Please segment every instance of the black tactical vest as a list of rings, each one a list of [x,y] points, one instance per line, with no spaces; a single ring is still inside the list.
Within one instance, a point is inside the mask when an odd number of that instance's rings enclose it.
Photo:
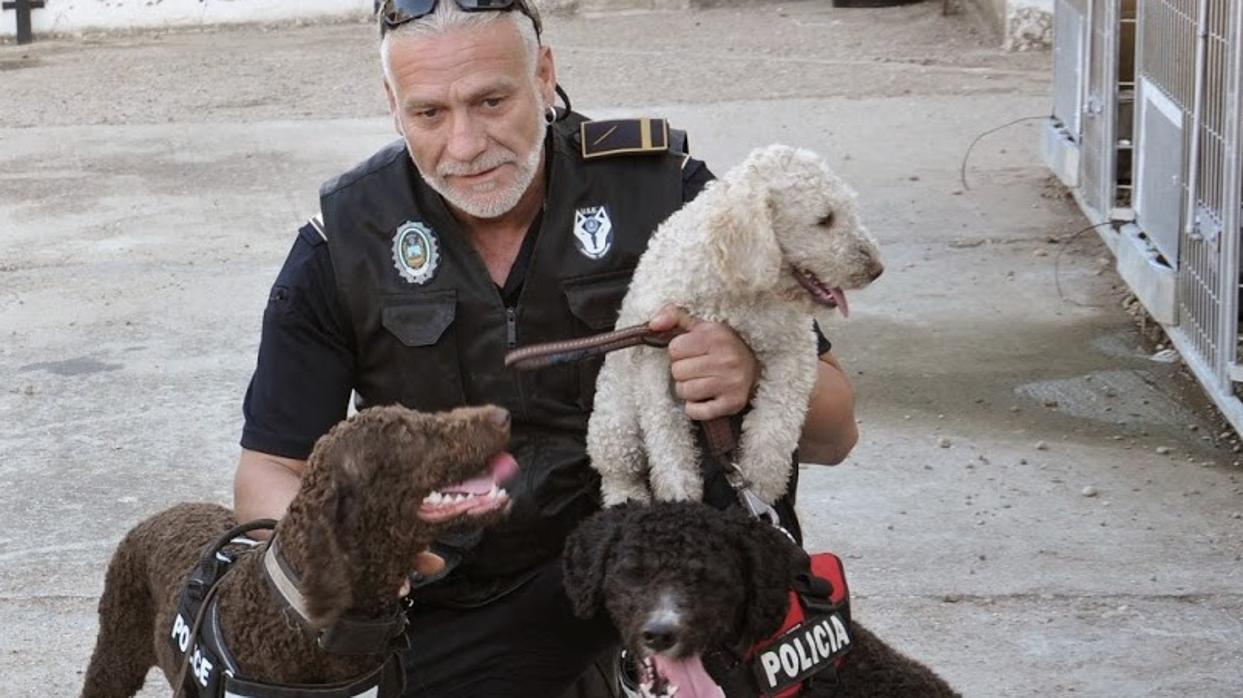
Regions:
[[[601,359],[531,372],[511,372],[503,367],[504,352],[515,346],[578,337],[612,329],[637,261],[657,225],[682,205],[681,167],[686,157],[668,148],[584,159],[577,114],[572,114],[548,129],[549,192],[529,269],[517,304],[507,309],[484,264],[441,199],[422,181],[402,141],[393,143],[350,172],[325,185],[320,194],[323,220],[340,298],[352,325],[357,346],[355,385],[361,407],[396,403],[427,411],[490,403],[506,407],[513,416],[512,450],[521,468],[510,488],[514,506],[506,522],[488,531],[446,583],[423,589],[419,596],[460,604],[479,604],[518,585],[535,566],[559,554],[565,537],[580,520],[598,508],[599,478],[586,461],[585,434]],[[429,231],[409,249],[395,249],[399,230],[411,222]],[[613,236],[607,253],[594,259],[602,245],[584,245],[574,233],[578,230]],[[420,266],[422,283],[411,282],[399,272],[399,256],[408,253]]]

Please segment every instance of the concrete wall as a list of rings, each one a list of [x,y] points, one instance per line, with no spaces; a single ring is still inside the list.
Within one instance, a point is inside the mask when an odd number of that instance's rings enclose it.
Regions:
[[[1043,49],[1053,46],[1053,24],[1054,0],[1008,0],[1005,30],[1005,46],[1011,50],[1022,50]]]
[[[1042,49],[1052,47],[1054,0],[967,0],[1001,36],[1006,49],[1020,51]]]
[[[97,30],[119,30],[228,23],[315,20],[338,17],[362,17],[372,11],[373,0],[45,0],[45,8],[32,10],[32,27],[35,35],[52,33],[67,34]],[[13,37],[16,33],[16,12],[3,10],[0,14],[0,37]]]

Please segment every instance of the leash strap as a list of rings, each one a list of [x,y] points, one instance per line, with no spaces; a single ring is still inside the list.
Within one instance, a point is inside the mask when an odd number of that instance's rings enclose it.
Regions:
[[[222,581],[234,567],[230,565],[221,576],[215,574],[218,564],[217,552],[235,538],[256,529],[275,529],[276,521],[272,519],[260,519],[233,527],[223,534],[205,550],[203,559],[196,571],[207,569],[212,572],[210,582],[195,575],[188,583],[189,593],[198,596],[202,601],[191,628],[188,645],[175,681],[173,698],[182,698],[193,653],[198,644],[198,635],[207,611]]]
[[[653,332],[644,324],[577,339],[537,344],[511,350],[505,355],[504,366],[521,370],[533,370],[587,359],[603,355],[616,350],[641,345],[656,347],[664,347],[682,331]]]
[[[682,331],[676,330],[661,332],[652,331],[645,323],[609,332],[576,339],[530,345],[509,351],[504,358],[505,367],[520,370],[532,370],[580,361],[634,346],[666,347]],[[781,526],[779,516],[775,509],[757,496],[733,460],[738,443],[729,417],[721,417],[710,420],[697,422],[703,434],[712,458],[717,461],[745,510],[752,516],[777,528],[793,541],[793,536]]]

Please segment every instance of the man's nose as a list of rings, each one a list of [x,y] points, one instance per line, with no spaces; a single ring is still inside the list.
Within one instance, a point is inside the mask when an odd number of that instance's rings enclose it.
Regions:
[[[454,117],[452,122],[447,147],[447,153],[453,161],[461,163],[469,163],[485,151],[487,146],[487,139],[485,131],[480,123],[469,114]]]

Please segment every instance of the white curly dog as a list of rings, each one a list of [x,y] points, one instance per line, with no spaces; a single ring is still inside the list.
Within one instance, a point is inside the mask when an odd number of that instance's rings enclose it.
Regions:
[[[786,492],[796,449],[817,373],[817,348],[812,319],[826,320],[833,308],[849,313],[844,290],[863,288],[883,271],[876,243],[858,220],[854,192],[813,152],[775,144],[756,150],[658,228],[638,265],[620,310],[618,328],[647,322],[669,303],[700,319],[723,323],[734,329],[754,353],[761,368],[750,411],[744,418],[737,464],[759,498],[771,504]],[[668,355],[661,349],[641,347],[608,355],[598,379],[594,410],[588,425],[587,446],[592,465],[601,473],[604,506],[628,502],[701,500],[703,487],[693,426],[673,393]]]

